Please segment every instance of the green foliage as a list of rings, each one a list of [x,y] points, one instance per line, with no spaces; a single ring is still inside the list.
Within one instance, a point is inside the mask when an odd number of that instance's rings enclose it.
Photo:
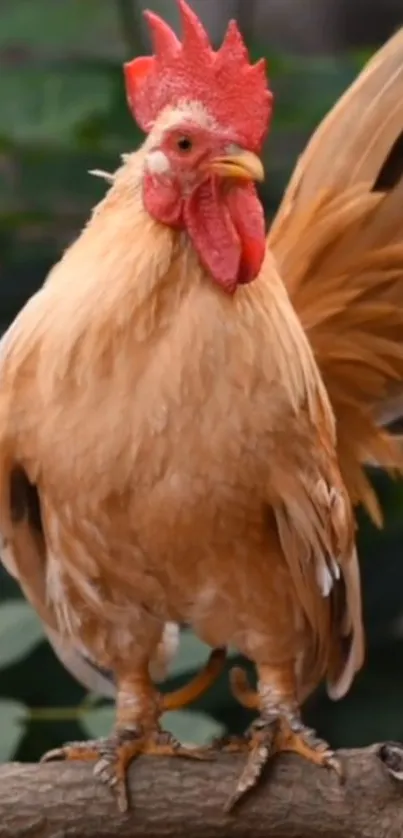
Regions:
[[[0,606],[0,668],[4,669],[12,663],[16,663],[24,659],[38,644],[43,639],[44,633],[41,623],[29,604],[23,601],[12,600],[3,602]]]
[[[10,50],[19,48],[25,51],[36,50],[47,55],[70,54],[74,57],[79,54],[104,56],[113,55],[120,58],[124,49],[118,11],[118,4],[108,0],[68,0],[64,3],[55,3],[51,0],[18,0],[18,2],[2,3],[2,22],[0,36],[0,49]]]
[[[14,288],[18,289],[19,266],[15,264],[22,243],[28,242],[32,261],[32,241],[39,255],[45,238],[45,249],[50,264],[88,215],[89,209],[103,194],[104,186],[86,173],[93,167],[114,170],[119,163],[120,154],[137,146],[142,137],[127,111],[123,89],[122,62],[138,36],[127,30],[127,16],[122,16],[123,3],[110,0],[67,0],[61,5],[49,0],[18,0],[3,11],[0,38],[0,53],[4,52],[6,64],[0,78],[0,242],[3,233],[11,235],[15,243],[0,269],[18,276]],[[270,73],[276,97],[275,117],[268,147],[269,180],[263,195],[269,211],[275,210],[299,148],[333,102],[354,76],[358,66],[356,57],[313,59],[267,54]],[[36,287],[44,276],[40,259],[41,269],[31,288]],[[261,56],[266,50],[255,47],[252,51]],[[17,289],[15,309],[21,304]]]
[[[97,738],[105,736],[112,727],[114,715],[112,705],[97,707],[87,713],[83,718],[83,726],[86,733],[89,738]]]
[[[69,67],[69,63],[44,62],[30,69],[30,82],[27,86],[27,69],[19,66],[6,75],[0,76],[0,93],[3,103],[0,113],[0,135],[7,144],[35,146],[40,143],[47,145],[57,145],[60,149],[69,148],[72,137],[78,139],[82,126],[88,123],[89,113],[95,116],[108,114],[113,93],[113,79],[110,73],[92,72],[90,68]]]
[[[6,326],[25,300],[43,281],[46,272],[81,226],[93,205],[104,195],[105,185],[87,173],[92,167],[114,171],[121,153],[135,148],[142,139],[127,110],[122,80],[122,62],[132,54],[140,32],[131,19],[132,0],[3,0],[0,33],[0,261],[0,325]],[[0,759],[37,759],[43,751],[75,738],[105,734],[113,721],[113,706],[86,694],[58,664],[30,607],[23,602],[13,581],[0,569]],[[376,477],[387,514],[387,533],[376,532],[363,517],[360,521],[360,549],[363,559],[365,613],[371,646],[368,666],[347,700],[331,706],[321,691],[307,706],[307,718],[335,744],[358,744],[374,739],[402,737],[403,651],[400,640],[391,641],[390,623],[403,611],[402,512],[402,486]],[[325,58],[300,58],[279,54],[257,43],[251,47],[256,58],[266,53],[275,97],[274,125],[268,142],[266,164],[268,179],[263,195],[268,213],[274,213],[297,157],[313,129],[369,57],[369,52]],[[251,718],[230,696],[227,676],[222,676],[207,695],[186,712],[166,714],[166,725],[183,741],[204,742],[226,730],[240,732]],[[208,648],[187,631],[182,638],[181,648],[164,689],[174,689],[187,682],[208,656]]]
[[[20,741],[22,734],[22,723],[25,712],[24,706],[20,702],[9,700],[0,700],[0,762],[6,762],[12,758]]]

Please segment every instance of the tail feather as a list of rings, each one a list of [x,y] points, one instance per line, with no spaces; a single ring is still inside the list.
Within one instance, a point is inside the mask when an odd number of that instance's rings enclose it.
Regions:
[[[273,232],[282,224],[289,213],[307,206],[323,189],[339,193],[360,182],[370,182],[373,186],[402,131],[401,98],[403,86],[403,28],[401,28],[370,60],[355,82],[351,85],[318,127],[299,160],[286,191],[272,228]]]
[[[403,440],[394,438],[385,426],[403,416],[403,107],[403,28],[380,50],[318,128],[299,161],[269,234],[268,241],[295,308],[308,335],[336,416],[340,466],[353,501],[364,504],[374,520],[380,525],[381,515],[374,493],[363,469],[364,464],[375,464],[386,469],[403,471]]]
[[[327,690],[329,695],[333,700],[337,700],[345,696],[349,689],[356,673],[360,670],[364,662],[365,646],[362,618],[362,609],[361,590],[358,557],[355,548],[350,558],[343,568],[344,586],[343,596],[338,592],[341,602],[335,602],[336,609],[341,606],[339,618],[334,620],[334,629],[335,633],[333,655],[330,656],[330,661],[327,680]]]

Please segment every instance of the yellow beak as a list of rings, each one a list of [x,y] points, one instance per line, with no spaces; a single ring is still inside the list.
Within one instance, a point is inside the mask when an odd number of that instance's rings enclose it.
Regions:
[[[225,155],[212,160],[208,167],[210,171],[217,175],[251,181],[263,181],[265,177],[264,167],[260,159],[252,152],[242,150],[234,154]]]

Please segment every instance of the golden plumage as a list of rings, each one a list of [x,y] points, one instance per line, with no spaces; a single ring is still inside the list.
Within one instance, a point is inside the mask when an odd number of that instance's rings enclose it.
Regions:
[[[388,190],[372,191],[402,129],[403,33],[399,33],[380,53],[320,127],[300,161],[269,234],[267,255],[259,279],[229,297],[209,280],[186,236],[152,220],[143,207],[141,185],[152,131],[142,150],[126,158],[84,231],[51,272],[42,290],[27,304],[3,340],[1,351],[0,434],[0,528],[7,546],[3,559],[54,636],[113,672],[117,682],[117,730],[140,723],[154,732],[159,705],[147,673],[167,622],[187,622],[211,647],[234,645],[256,663],[259,676],[259,708],[272,734],[274,721],[288,724],[298,747],[318,761],[332,763],[331,752],[318,750],[299,721],[298,706],[325,675],[334,698],[344,694],[364,658],[358,564],[354,544],[353,505],[363,501],[377,521],[380,513],[362,466],[367,462],[402,468],[402,450],[381,425],[383,416],[402,394],[403,371],[402,238],[399,206],[402,168]],[[252,784],[249,776],[241,780],[239,793]]]
[[[336,417],[339,461],[344,480],[354,503],[363,503],[376,523],[381,524],[381,510],[363,469],[364,464],[377,464],[389,470],[401,469],[403,461],[402,440],[387,433],[383,426],[403,414],[403,294],[402,287],[403,254],[402,215],[403,185],[403,123],[401,103],[403,92],[403,33],[401,29],[374,57],[318,128],[298,162],[268,236],[268,244],[313,350]]]

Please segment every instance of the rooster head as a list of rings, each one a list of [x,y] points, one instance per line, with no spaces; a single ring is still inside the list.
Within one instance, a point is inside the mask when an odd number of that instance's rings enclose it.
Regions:
[[[146,209],[154,219],[173,228],[186,230],[202,263],[213,279],[232,294],[238,285],[252,281],[259,272],[265,252],[265,230],[264,215],[254,182],[264,180],[264,171],[259,156],[268,127],[272,108],[272,95],[268,89],[264,60],[252,65],[236,22],[230,21],[222,46],[215,52],[200,21],[184,0],[178,0],[183,32],[182,43],[162,19],[150,12],[145,12],[152,38],[154,55],[137,58],[125,64],[126,91],[130,109],[138,124],[147,134],[143,187],[143,198]]]

